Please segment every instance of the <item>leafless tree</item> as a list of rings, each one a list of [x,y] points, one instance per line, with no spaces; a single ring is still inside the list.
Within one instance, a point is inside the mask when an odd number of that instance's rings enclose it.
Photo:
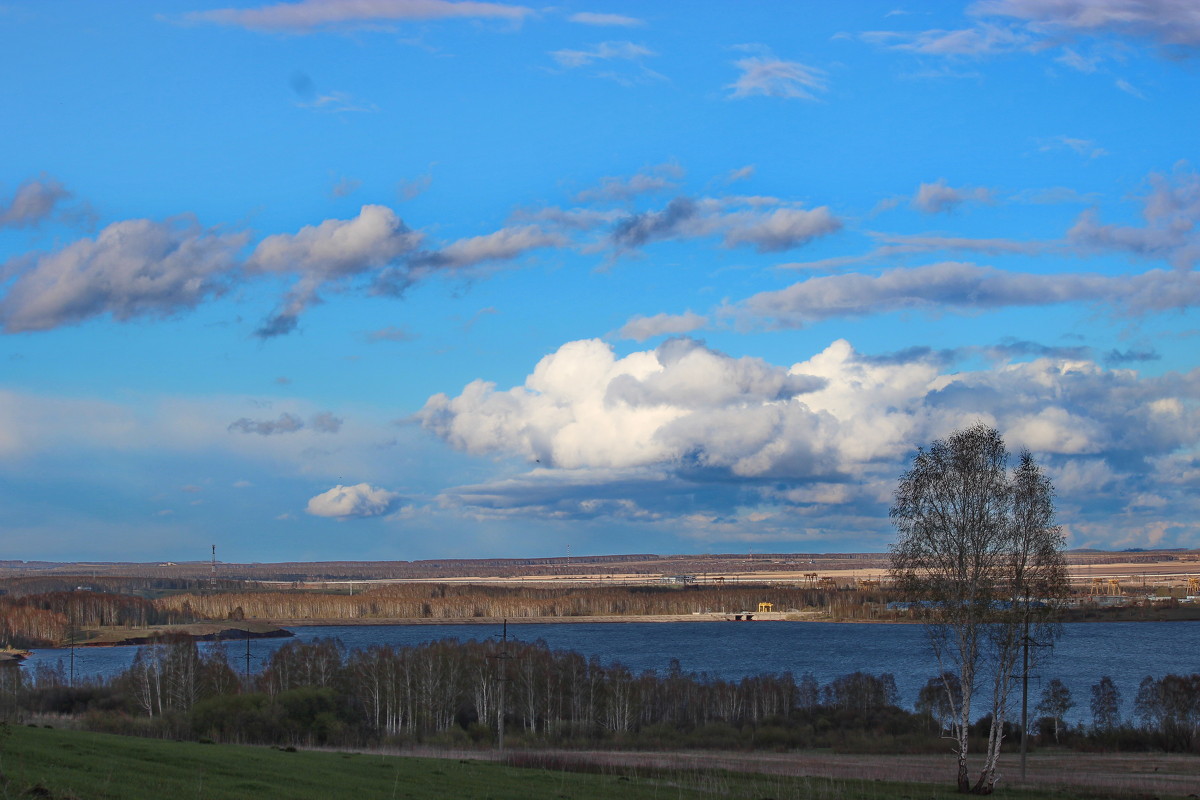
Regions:
[[[1120,724],[1120,711],[1121,695],[1112,678],[1106,675],[1101,678],[1099,682],[1091,687],[1091,699],[1090,703],[1093,719],[1093,727],[1096,732],[1109,731],[1116,727]]]
[[[1055,678],[1050,681],[1044,689],[1036,710],[1041,714],[1052,718],[1055,743],[1059,743],[1061,730],[1066,713],[1075,705],[1068,687],[1059,679]]]
[[[927,616],[929,640],[943,675],[956,675],[958,683],[943,678],[948,706],[952,709],[951,730],[958,758],[957,783],[960,792],[992,793],[1013,671],[1033,632],[1051,635],[1050,616],[1067,583],[1061,531],[1054,523],[1053,488],[1029,452],[1022,452],[1019,465],[1011,474],[1008,469],[1009,454],[997,429],[978,423],[920,449],[897,486],[890,515],[901,537],[891,549],[892,576],[911,598],[921,602]],[[967,765],[972,704],[981,685],[989,687],[991,724],[985,761],[977,782],[972,787]]]

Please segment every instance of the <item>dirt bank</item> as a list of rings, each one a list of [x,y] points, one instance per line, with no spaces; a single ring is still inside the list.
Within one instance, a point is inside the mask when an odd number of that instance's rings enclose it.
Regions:
[[[77,642],[78,646],[98,647],[148,644],[165,637],[186,636],[199,641],[209,641],[223,639],[268,638],[285,637],[294,635],[280,626],[264,621],[221,621],[186,624],[154,626],[142,628],[104,628],[87,630],[84,634],[87,639]]]

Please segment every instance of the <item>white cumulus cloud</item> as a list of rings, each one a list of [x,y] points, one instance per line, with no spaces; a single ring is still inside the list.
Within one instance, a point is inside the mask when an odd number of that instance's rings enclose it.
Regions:
[[[453,446],[470,454],[517,457],[537,465],[527,474],[446,490],[443,500],[487,517],[527,515],[553,519],[678,520],[698,515],[721,527],[755,522],[764,536],[831,539],[882,528],[895,479],[917,447],[977,421],[997,426],[1011,448],[1030,447],[1061,482],[1062,500],[1078,524],[1113,531],[1113,508],[1139,514],[1160,513],[1162,506],[1145,503],[1150,495],[1167,498],[1169,507],[1196,505],[1187,495],[1200,469],[1181,466],[1181,456],[1200,443],[1200,410],[1190,398],[1200,395],[1200,371],[1143,378],[1129,369],[1112,369],[1044,347],[1046,355],[1027,361],[1002,360],[980,369],[961,370],[953,354],[918,353],[863,356],[843,339],[788,367],[718,353],[691,339],[672,339],[657,348],[618,357],[608,345],[596,340],[569,342],[541,360],[522,385],[506,389],[481,381],[471,382],[458,396],[434,395],[418,416],[423,425]],[[1015,348],[1012,358],[1026,357],[1038,347]]]
[[[317,516],[342,519],[377,516],[387,513],[399,498],[399,494],[365,483],[361,483],[351,486],[337,485],[327,491],[313,497],[307,502],[306,513]]]

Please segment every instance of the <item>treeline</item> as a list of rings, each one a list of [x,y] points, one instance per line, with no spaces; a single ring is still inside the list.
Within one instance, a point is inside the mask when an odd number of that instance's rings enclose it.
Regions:
[[[71,591],[27,595],[22,597],[0,596],[0,644],[18,648],[47,647],[65,643],[82,628],[107,626],[122,627],[141,627],[194,621],[194,617],[175,609],[162,607],[154,601],[135,596],[87,591]]]
[[[90,729],[217,741],[287,745],[401,745],[420,741],[459,746],[495,744],[502,724],[508,746],[581,746],[771,748],[828,747],[877,750],[937,746],[928,718],[899,709],[893,676],[855,673],[821,685],[810,675],[762,675],[733,681],[682,672],[677,661],[664,673],[635,673],[619,663],[605,664],[573,652],[552,650],[543,643],[437,641],[410,647],[375,646],[347,652],[339,641],[290,642],[274,652],[258,674],[240,674],[219,645],[200,648],[191,639],[176,639],[141,648],[130,668],[109,681],[70,687],[62,670],[39,664],[28,681],[16,670],[7,670],[0,697],[11,714],[48,713],[73,714]]]
[[[193,591],[245,591],[253,585],[243,580],[203,578],[89,575],[34,575],[4,578],[1,593],[11,597],[20,597],[57,592],[90,591],[151,597],[168,592]]]
[[[1077,703],[1068,688],[1055,678],[1048,682],[1036,707],[1041,716],[1037,723],[1040,734],[1055,743],[1090,750],[1124,750],[1153,749],[1175,752],[1200,753],[1200,674],[1184,675],[1169,674],[1161,678],[1146,677],[1141,681],[1134,696],[1132,718],[1122,718],[1122,693],[1110,677],[1104,676],[1091,689],[1087,705],[1091,713],[1091,724],[1067,725],[1063,718]]]
[[[764,749],[830,748],[851,753],[941,752],[946,711],[943,677],[932,677],[917,699],[915,713],[899,708],[895,681],[890,674],[853,673],[820,685],[812,675],[767,674],[732,680],[682,671],[676,660],[665,671],[635,673],[625,666],[547,647],[546,643],[441,640],[414,646],[375,646],[347,651],[338,640],[292,641],[273,652],[258,672],[248,672],[219,645],[197,646],[192,639],[177,638],[140,648],[131,667],[111,680],[70,685],[63,666],[40,663],[27,675],[15,665],[0,666],[0,717],[15,718],[41,713],[74,715],[83,726],[111,732],[216,741],[283,745],[398,746],[419,742],[453,746],[492,746],[503,730],[508,746]],[[1121,719],[1121,693],[1109,677],[1091,687],[1092,724],[1068,725],[1063,719],[1076,704],[1060,681],[1049,680],[1036,707],[1033,744],[1093,750],[1200,752],[1200,675],[1148,677],[1138,686],[1130,719]],[[1022,734],[1014,725],[1005,725],[1006,745],[1016,747]],[[973,724],[973,736],[986,738],[990,722],[985,718]]]
[[[210,619],[245,617],[275,619],[445,618],[449,619],[651,615],[676,615],[756,611],[760,602],[771,602],[777,611],[825,608],[844,618],[865,618],[875,614],[884,597],[877,592],[757,585],[668,587],[585,586],[555,588],[441,584],[392,584],[368,589],[354,595],[305,592],[269,592],[173,595],[156,601],[162,608]]]

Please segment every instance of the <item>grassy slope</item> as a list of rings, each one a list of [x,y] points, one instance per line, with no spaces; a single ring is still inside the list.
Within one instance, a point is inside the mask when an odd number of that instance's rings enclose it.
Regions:
[[[584,800],[618,797],[624,800],[683,798],[819,798],[823,800],[883,800],[887,798],[958,798],[948,788],[819,778],[793,778],[713,772],[616,769],[597,775],[546,769],[523,769],[490,762],[317,752],[286,752],[265,748],[150,740],[64,730],[49,730],[17,726],[0,743],[1,798],[34,796],[78,799],[163,800],[243,798],[293,800],[343,798],[473,798],[535,800],[542,798]],[[1070,798],[1069,794],[1000,793],[997,798]]]

